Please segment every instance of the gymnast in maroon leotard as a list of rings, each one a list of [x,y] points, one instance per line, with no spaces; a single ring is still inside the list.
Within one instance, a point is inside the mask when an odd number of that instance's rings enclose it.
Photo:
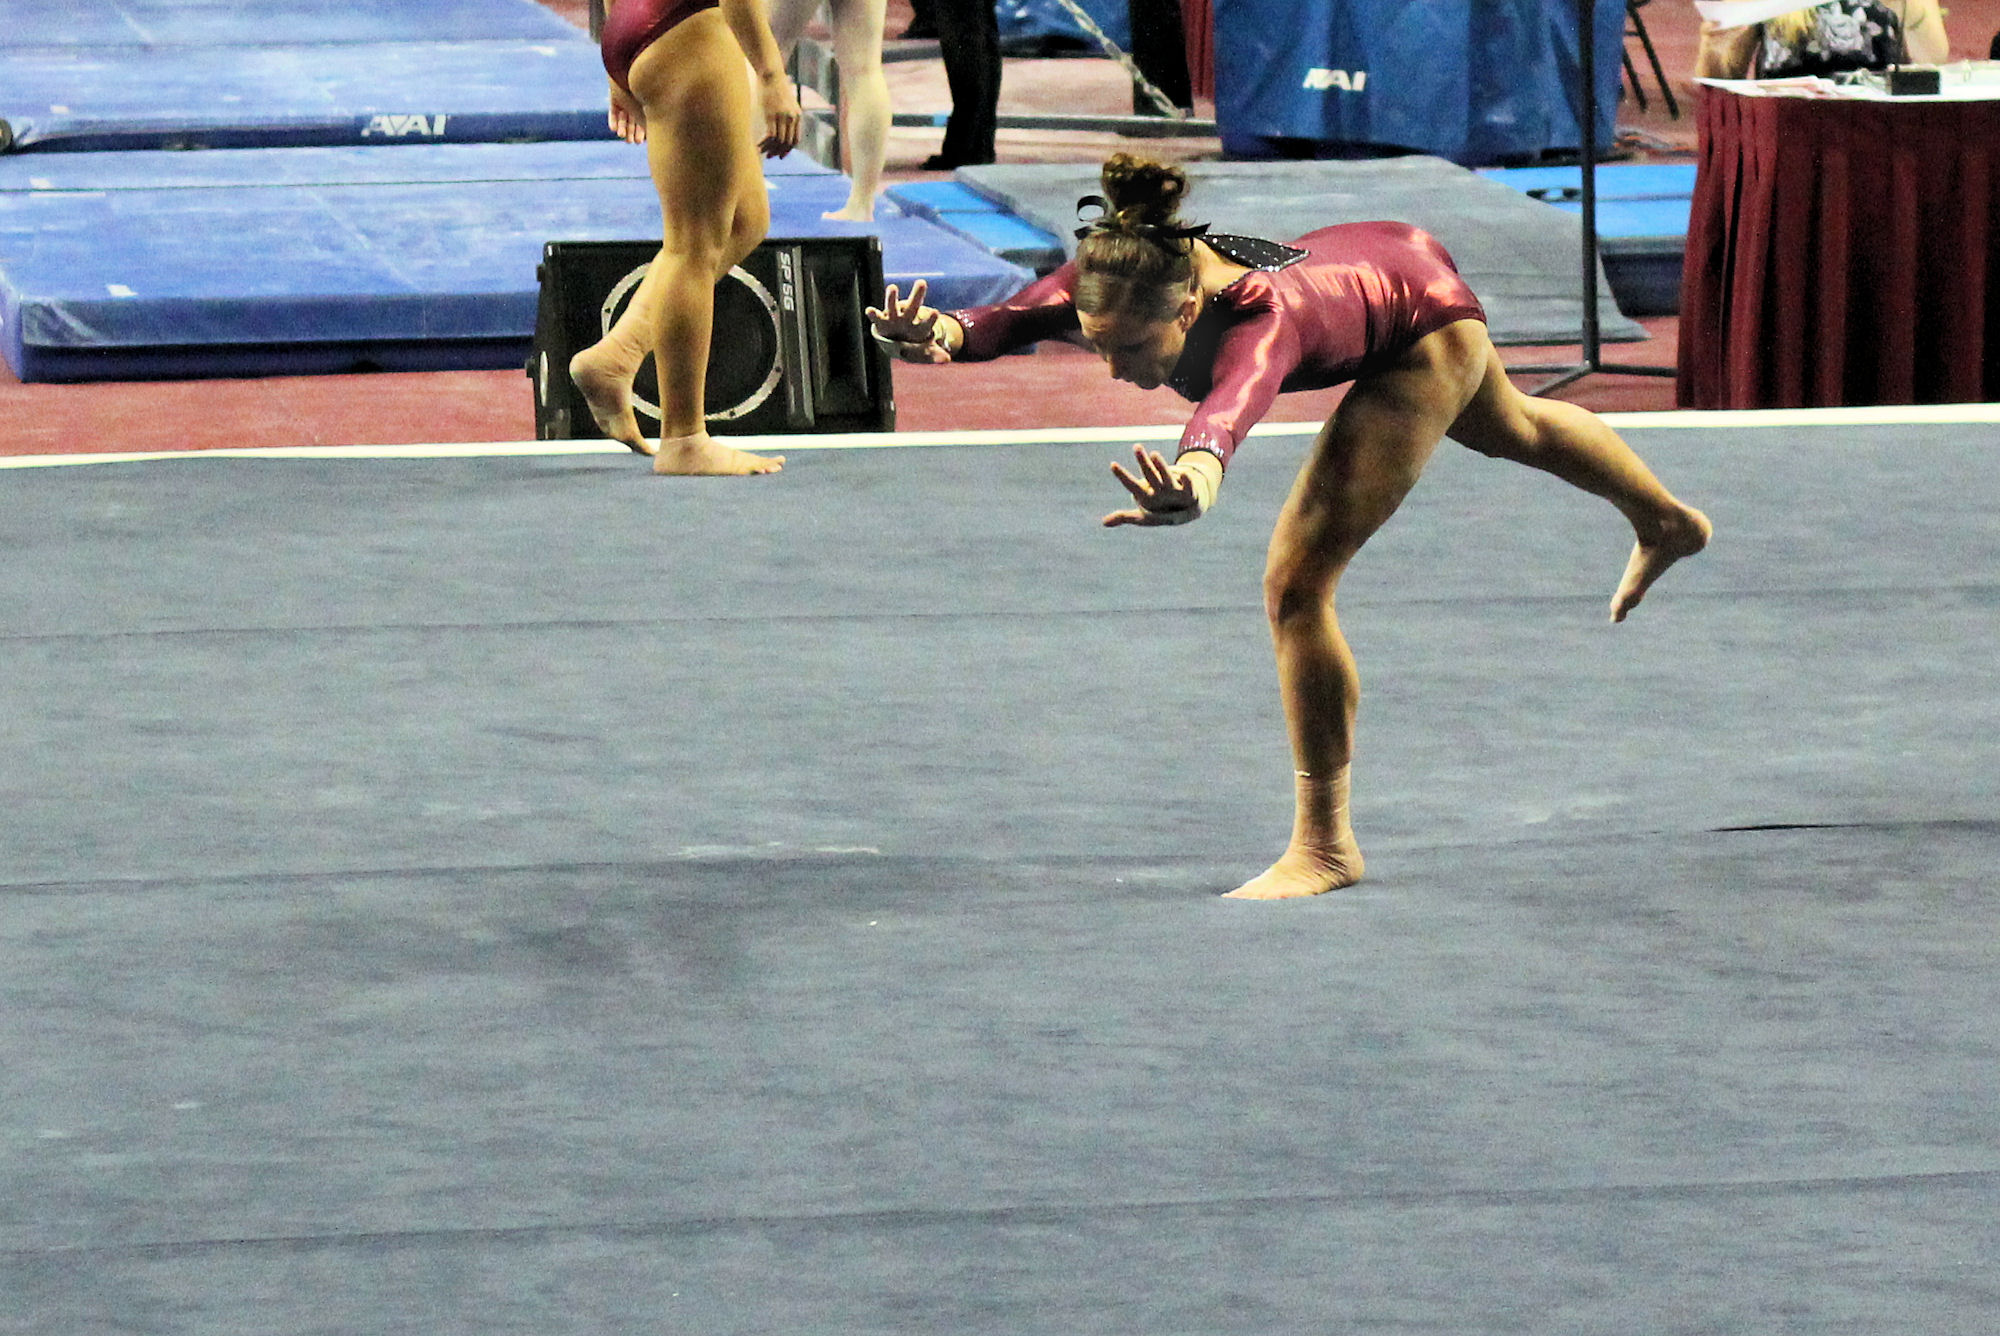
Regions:
[[[1319,434],[1276,524],[1264,573],[1265,599],[1295,767],[1295,814],[1291,841],[1276,864],[1229,894],[1246,899],[1284,899],[1337,889],[1360,880],[1364,864],[1348,815],[1358,674],[1334,613],[1334,590],[1356,551],[1399,506],[1441,438],[1539,468],[1611,502],[1633,526],[1635,543],[1611,605],[1612,621],[1622,620],[1669,565],[1704,548],[1711,532],[1706,516],[1675,499],[1606,423],[1573,404],[1529,398],[1513,385],[1487,334],[1481,306],[1435,239],[1402,223],[1370,222],[1322,228],[1285,245],[1187,227],[1177,214],[1188,180],[1178,169],[1120,154],[1104,164],[1100,217],[1081,231],[1075,259],[1003,303],[946,313],[924,306],[921,280],[906,299],[889,287],[882,308],[869,310],[876,336],[909,362],[980,360],[1044,339],[1073,338],[1098,352],[1114,377],[1148,389],[1166,385],[1197,404],[1173,461],[1135,446],[1135,469],[1111,465],[1135,505],[1104,516],[1106,526],[1188,524],[1211,509],[1237,446],[1280,392],[1353,384]],[[1169,746],[1199,720],[1161,719]]]
[[[614,133],[633,144],[644,144],[661,210],[662,245],[619,317],[599,342],[573,356],[568,371],[602,433],[651,458],[656,472],[674,474],[747,474],[775,472],[783,459],[757,456],[717,443],[705,431],[705,377],[711,340],[714,286],[764,238],[770,213],[759,153],[781,156],[797,142],[801,113],[760,0],[612,0],[608,15],[602,0],[591,0],[591,29],[599,36],[609,83],[609,124]],[[654,360],[659,387],[657,444],[642,433],[635,411],[633,380],[648,355]],[[746,56],[756,75],[754,96],[743,69]]]
[[[1181,451],[1205,450],[1225,463],[1280,392],[1329,388],[1356,379],[1387,363],[1427,334],[1459,320],[1484,320],[1484,311],[1446,253],[1427,233],[1398,222],[1364,222],[1319,229],[1286,246],[1247,237],[1202,234],[1201,241],[1217,258],[1243,271],[1203,302],[1166,386],[1199,405],[1182,438]],[[1075,295],[1077,264],[1072,260],[1003,303],[950,313],[962,332],[953,360],[984,360],[1038,341],[1079,335]]]
[[[692,14],[717,7],[720,0],[619,0],[612,12],[603,19],[599,36],[603,61],[610,78],[622,89],[629,91],[628,78],[631,64],[645,48]]]

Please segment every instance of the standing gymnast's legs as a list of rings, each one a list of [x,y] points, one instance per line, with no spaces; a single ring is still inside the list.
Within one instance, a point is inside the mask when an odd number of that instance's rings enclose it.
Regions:
[[[569,370],[602,432],[640,453],[654,454],[656,473],[742,475],[777,471],[783,463],[716,443],[705,432],[704,402],[715,285],[761,241],[768,227],[768,204],[759,158],[752,93],[744,67],[746,25],[763,37],[760,90],[765,116],[764,151],[786,152],[796,139],[798,114],[759,9],[741,0],[724,0],[723,7],[691,13],[646,46],[631,62],[624,89],[612,83],[612,122],[627,138],[644,143],[662,211],[662,246],[621,317],[599,343],[573,357]],[[641,436],[631,404],[631,382],[647,354],[653,355],[659,385],[662,440],[656,450]]]
[[[1295,768],[1295,829],[1285,853],[1271,868],[1230,895],[1238,898],[1275,899],[1315,894],[1355,883],[1363,875],[1363,859],[1349,822],[1349,780],[1359,676],[1335,614],[1335,590],[1350,560],[1407,496],[1438,443],[1447,434],[1473,450],[1537,467],[1613,503],[1634,527],[1635,547],[1611,604],[1611,620],[1621,621],[1667,566],[1707,545],[1708,519],[1675,499],[1603,420],[1571,404],[1529,398],[1512,385],[1482,323],[1466,319],[1424,337],[1392,366],[1357,382],[1325,425],[1282,510],[1269,550],[1264,591]]]
[[[840,120],[843,167],[850,177],[850,195],[844,207],[821,215],[829,220],[872,221],[885,161],[892,109],[882,61],[886,0],[826,0],[841,91]],[[771,0],[771,26],[787,65],[821,0]]]

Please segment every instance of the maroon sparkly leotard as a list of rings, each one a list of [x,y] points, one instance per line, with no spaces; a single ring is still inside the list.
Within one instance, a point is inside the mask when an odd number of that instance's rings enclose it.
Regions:
[[[717,7],[718,0],[617,0],[609,16],[604,20],[600,40],[602,59],[608,74],[619,86],[629,92],[628,78],[631,65],[645,48],[692,14]]]
[[[1218,236],[1206,239],[1223,257],[1259,264],[1206,301],[1168,385],[1198,406],[1182,435],[1180,451],[1209,450],[1225,462],[1280,392],[1326,388],[1360,377],[1388,363],[1426,335],[1461,319],[1484,319],[1484,311],[1443,248],[1429,234],[1406,224],[1382,221],[1338,225],[1310,232],[1285,248],[1258,241]],[[1039,340],[1075,336],[1080,329],[1073,298],[1075,268],[1072,260],[1003,303],[950,312],[966,330],[958,360],[983,360]]]

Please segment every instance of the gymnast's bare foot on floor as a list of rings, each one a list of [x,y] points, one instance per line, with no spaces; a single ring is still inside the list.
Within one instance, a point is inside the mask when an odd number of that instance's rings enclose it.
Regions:
[[[1269,900],[1307,897],[1351,886],[1361,880],[1364,874],[1364,862],[1357,843],[1350,837],[1332,848],[1321,850],[1289,849],[1270,869],[1222,898]]]
[[[599,345],[579,351],[570,362],[569,375],[585,401],[600,432],[637,453],[650,455],[656,452],[642,435],[633,410],[631,396],[632,376],[618,367],[613,359]]]
[[[1653,582],[1678,560],[1704,550],[1712,534],[1712,524],[1703,513],[1690,507],[1683,507],[1682,512],[1668,520],[1650,540],[1644,536],[1636,543],[1625,572],[1611,605],[1610,621],[1621,622],[1640,601]]]
[[[784,456],[768,457],[756,455],[717,443],[703,431],[694,435],[662,439],[654,460],[655,474],[690,476],[744,476],[779,472],[783,468]]]

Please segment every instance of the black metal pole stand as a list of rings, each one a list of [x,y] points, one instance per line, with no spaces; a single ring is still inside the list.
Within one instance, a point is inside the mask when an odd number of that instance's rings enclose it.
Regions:
[[[1595,183],[1597,100],[1595,81],[1595,0],[1578,0],[1580,13],[1581,145],[1582,314],[1583,328],[1582,361],[1572,364],[1512,366],[1508,371],[1529,374],[1556,373],[1554,378],[1532,389],[1534,395],[1548,395],[1588,375],[1602,373],[1671,377],[1677,373],[1674,368],[1611,364],[1602,361],[1599,310],[1599,245],[1596,227],[1596,188]]]

